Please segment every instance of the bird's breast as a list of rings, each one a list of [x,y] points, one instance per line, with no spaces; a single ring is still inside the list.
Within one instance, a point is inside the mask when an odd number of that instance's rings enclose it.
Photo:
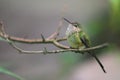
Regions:
[[[79,32],[76,32],[72,33],[72,34],[68,36],[67,40],[69,45],[73,48],[79,48],[84,46],[80,39]]]

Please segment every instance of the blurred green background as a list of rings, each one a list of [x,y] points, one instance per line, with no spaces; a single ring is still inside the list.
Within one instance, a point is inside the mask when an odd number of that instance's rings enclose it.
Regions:
[[[97,50],[96,53],[99,58],[103,64],[108,74],[104,74],[100,67],[99,66],[94,59],[86,54],[84,55],[78,54],[72,53],[74,52],[68,53],[44,55],[43,54],[33,55],[20,54],[5,42],[1,41],[0,44],[0,79],[3,80],[16,80],[14,77],[16,74],[26,79],[27,80],[119,80],[120,78],[119,73],[120,75],[120,58],[119,60],[120,52],[120,26],[119,28],[120,22],[120,0],[0,0],[0,19],[4,22],[7,33],[11,35],[26,38],[40,38],[40,34],[42,33],[45,37],[47,37],[54,32],[57,28],[60,21],[62,17],[64,17],[74,22],[75,21],[80,22],[83,27],[84,31],[89,35],[93,46],[101,44],[107,42],[110,44],[108,48],[100,50]],[[45,46],[49,50],[58,49],[52,45],[46,45],[42,44],[38,45],[23,44],[18,43],[17,45],[22,48],[28,50],[40,50],[44,48]],[[64,22],[63,23],[61,31],[60,36],[61,37],[65,36],[65,31],[68,24]],[[10,75],[10,76],[6,75],[6,70],[11,71],[14,76]],[[66,41],[64,44],[67,45]]]

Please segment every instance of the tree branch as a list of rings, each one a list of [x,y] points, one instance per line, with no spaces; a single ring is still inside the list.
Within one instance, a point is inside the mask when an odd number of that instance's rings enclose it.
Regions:
[[[45,54],[47,54],[58,53],[71,51],[75,52],[76,51],[81,53],[82,51],[82,53],[85,52],[98,49],[103,48],[108,46],[108,44],[107,43],[99,45],[94,47],[82,49],[72,49],[68,46],[66,46],[62,44],[61,44],[58,42],[65,41],[66,40],[65,36],[64,38],[60,38],[58,39],[57,37],[59,34],[61,26],[62,23],[60,23],[57,30],[47,38],[45,38],[41,33],[41,38],[43,39],[28,39],[16,37],[8,35],[5,31],[4,27],[3,22],[0,22],[0,38],[1,38],[5,41],[9,43],[12,47],[21,53],[28,54],[42,54],[40,53]],[[44,44],[50,43],[54,45],[59,48],[61,49],[59,50],[48,51],[45,47],[44,50],[36,51],[27,51],[20,48],[15,45],[15,42],[23,43],[32,44],[37,44],[46,43]]]
[[[68,48],[70,49],[64,49],[56,50],[48,51],[45,47],[44,50],[38,51],[27,51],[22,49],[18,47],[13,43],[10,43],[11,46],[22,54],[48,54],[59,53],[72,51],[73,52],[77,51],[78,52],[83,54],[83,52],[91,51],[104,48],[108,46],[108,43],[106,43],[93,47],[82,49],[74,49]]]

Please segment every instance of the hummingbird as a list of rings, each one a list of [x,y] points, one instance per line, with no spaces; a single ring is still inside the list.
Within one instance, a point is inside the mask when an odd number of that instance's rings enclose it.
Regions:
[[[76,49],[89,48],[90,48],[91,43],[89,38],[87,34],[82,30],[81,24],[80,24],[77,22],[71,22],[65,18],[62,18],[70,24],[68,26],[66,32],[67,41],[70,46],[70,48]],[[106,73],[106,70],[105,70],[103,65],[94,53],[93,51],[89,51],[86,53],[88,53],[93,57],[94,57],[96,61],[97,61],[104,73]]]

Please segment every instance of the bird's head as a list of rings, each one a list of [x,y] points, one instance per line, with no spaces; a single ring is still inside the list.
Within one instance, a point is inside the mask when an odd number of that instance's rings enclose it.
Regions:
[[[68,19],[64,18],[62,18],[70,24],[77,28],[81,28],[81,25],[77,22],[70,22]]]
[[[71,24],[77,28],[81,28],[81,26],[78,22],[75,22]]]
[[[73,22],[71,22],[65,18],[63,19],[69,23],[68,27],[66,31],[66,35],[68,36],[76,32],[77,32],[81,31],[80,24],[77,22],[71,23]]]

